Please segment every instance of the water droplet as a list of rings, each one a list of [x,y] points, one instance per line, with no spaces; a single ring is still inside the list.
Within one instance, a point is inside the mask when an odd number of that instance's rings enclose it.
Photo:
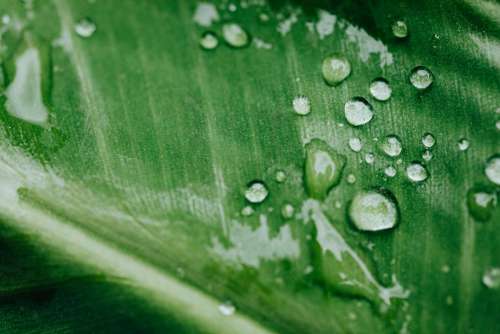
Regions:
[[[444,273],[449,273],[450,271],[450,267],[448,265],[444,265],[441,267],[441,271]]]
[[[8,113],[15,117],[36,125],[43,125],[48,121],[49,111],[45,103],[46,96],[43,96],[48,93],[44,88],[50,70],[44,67],[44,62],[42,52],[37,47],[30,46],[15,56],[14,65],[15,63],[15,74],[13,79],[10,83],[5,92],[7,99],[5,106]]]
[[[245,197],[249,203],[260,203],[264,201],[267,197],[269,193],[267,188],[263,182],[259,181],[252,181],[248,186],[248,187],[245,192]]]
[[[354,137],[349,139],[349,146],[352,151],[356,152],[360,152],[362,148],[362,143],[360,139],[356,137]]]
[[[470,144],[470,142],[465,138],[463,138],[458,141],[458,147],[460,151],[465,151],[469,148]]]
[[[487,177],[489,180],[497,185],[500,185],[500,155],[497,154],[489,158],[487,161],[485,169],[485,173]]]
[[[356,182],[356,178],[355,175],[351,174],[350,173],[347,177],[347,179],[346,179],[349,184],[354,184]]]
[[[249,206],[245,206],[241,211],[241,214],[246,217],[250,216],[254,213],[254,209],[253,208]]]
[[[365,162],[369,164],[373,164],[375,160],[375,155],[371,152],[370,152],[365,155]]]
[[[446,304],[448,305],[452,305],[454,301],[452,296],[447,296],[446,299]]]
[[[499,130],[500,130],[500,120],[498,121],[496,121],[496,129]]]
[[[357,194],[350,203],[348,211],[350,219],[357,229],[364,231],[379,231],[393,228],[398,223],[398,207],[394,196],[386,190],[382,191],[364,191]]]
[[[346,162],[345,156],[339,154],[323,141],[318,139],[314,139],[306,145],[305,178],[305,182],[307,191],[311,197],[322,199],[326,197],[329,191],[340,182],[342,172]]]
[[[350,75],[351,71],[351,66],[349,61],[345,57],[338,55],[332,55],[323,59],[322,68],[322,72],[324,80],[331,86],[335,86],[339,84],[343,81]]]
[[[423,160],[428,162],[429,161],[433,158],[433,155],[431,151],[427,150],[425,150],[422,155],[422,158]]]
[[[344,109],[345,116],[349,124],[356,126],[360,126],[368,123],[373,117],[373,109],[371,105],[364,98],[360,97],[354,97],[346,102]]]
[[[425,133],[422,138],[422,144],[427,148],[431,148],[435,145],[436,141],[434,136],[430,133]]]
[[[237,6],[233,3],[232,3],[228,5],[228,10],[231,12],[235,12],[237,10]]]
[[[369,89],[371,94],[376,100],[381,101],[386,101],[391,97],[392,91],[388,81],[383,78],[376,78],[371,82],[370,87]]]
[[[200,39],[199,43],[202,48],[206,50],[213,50],[218,47],[219,42],[217,36],[212,32],[205,32]]]
[[[281,183],[285,182],[287,178],[287,177],[286,173],[282,170],[278,170],[276,173],[275,178],[276,182]]]
[[[387,177],[391,177],[391,178],[395,176],[397,172],[397,170],[392,166],[388,166],[384,169],[384,173]]]
[[[303,96],[299,96],[295,97],[292,104],[293,104],[293,108],[296,114],[301,115],[303,116],[308,114],[311,112],[311,108],[310,101],[307,97]]]
[[[284,219],[289,219],[293,218],[295,210],[293,206],[291,204],[287,203],[283,205],[281,210],[281,214]]]
[[[431,71],[427,68],[423,66],[416,66],[411,72],[410,77],[410,81],[413,86],[419,90],[424,90],[428,88],[433,82],[433,75]]]
[[[84,18],[77,22],[75,26],[75,31],[80,37],[84,38],[88,38],[92,36],[95,32],[96,30],[96,26],[94,22],[90,19],[88,18]]]
[[[225,302],[219,305],[218,308],[220,313],[225,316],[230,316],[234,314],[236,310],[235,306],[229,301],[225,301]]]
[[[258,15],[260,21],[263,22],[268,22],[270,19],[269,15],[266,13],[260,13],[259,16]]]
[[[416,182],[420,182],[424,181],[428,178],[428,174],[427,170],[423,165],[418,162],[413,162],[408,166],[406,170],[407,176],[411,181]]]
[[[405,22],[400,20],[396,21],[395,21],[392,26],[392,32],[395,37],[400,38],[406,38],[408,35],[408,28]]]
[[[495,289],[500,288],[500,268],[489,268],[484,274],[482,278],[482,281],[485,286],[491,289]]]
[[[250,43],[250,38],[248,34],[239,24],[233,23],[227,23],[223,25],[222,30],[223,37],[226,43],[231,46],[235,48],[241,48],[246,46]]]
[[[469,212],[474,219],[478,221],[488,221],[492,217],[494,209],[497,204],[497,195],[495,190],[491,188],[480,186],[476,186],[467,191],[467,207]]]
[[[402,145],[400,140],[397,136],[393,135],[389,135],[382,141],[381,146],[384,153],[391,157],[396,157],[400,155],[402,151]]]

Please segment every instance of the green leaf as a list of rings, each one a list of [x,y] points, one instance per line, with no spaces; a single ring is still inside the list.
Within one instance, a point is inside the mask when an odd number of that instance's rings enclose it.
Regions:
[[[497,201],[499,187],[493,163],[485,174],[486,162],[499,154],[500,60],[500,5],[492,1],[272,1],[79,1],[75,0],[31,1],[1,0],[0,5],[0,93],[0,332],[24,333],[499,333],[500,290],[494,286],[494,268],[500,267],[500,216]],[[378,232],[360,232],[349,218],[348,208],[355,195],[370,190],[394,196],[396,227]],[[350,62],[351,74],[333,87],[326,83],[321,70],[325,57],[337,55]],[[351,127],[344,116],[344,104],[350,100],[370,103],[374,117],[365,124]],[[411,71],[419,65],[431,71],[433,82],[427,89],[417,90],[410,81]],[[389,101],[381,102],[370,95],[370,85],[375,78],[384,78],[393,90]],[[255,181],[262,182],[269,193],[262,203],[247,203],[244,190]],[[312,146],[329,156],[327,172],[315,174],[316,163],[305,151]],[[392,134],[400,140],[403,152],[387,154],[386,138]],[[310,113],[294,113],[293,99],[302,96],[310,103]],[[396,38],[390,27],[399,19],[408,26],[408,37]],[[428,132],[435,137],[431,160],[421,139]],[[416,162],[412,170],[428,177],[417,183],[407,177],[406,168]],[[218,44],[212,39],[202,48],[199,41],[209,31],[217,36]],[[356,137],[363,143],[359,153],[350,149],[349,140]],[[392,178],[383,172],[390,165],[397,171]],[[463,151],[458,146],[464,137],[471,145]],[[374,215],[386,213],[381,206],[367,213]]]

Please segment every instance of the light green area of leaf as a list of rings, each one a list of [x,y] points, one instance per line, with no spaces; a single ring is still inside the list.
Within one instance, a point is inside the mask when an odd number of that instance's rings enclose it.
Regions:
[[[13,333],[420,333],[499,333],[500,290],[482,285],[482,276],[489,268],[500,267],[500,213],[495,204],[487,221],[476,222],[467,210],[467,191],[483,185],[497,197],[498,189],[484,174],[486,160],[500,151],[497,109],[500,105],[500,5],[493,1],[339,1],[267,2],[247,0],[248,8],[235,1],[236,11],[229,11],[226,1],[216,1],[217,15],[197,17],[197,1],[70,0],[34,1],[0,0],[0,60],[1,64],[0,137],[0,332]],[[346,208],[357,191],[386,187],[398,201],[400,217],[397,227],[383,232],[362,233],[347,218]],[[334,152],[347,158],[340,182],[321,201],[309,199],[303,179],[306,144],[321,138]],[[337,87],[327,86],[320,71],[324,57],[338,53],[349,59],[353,73]],[[345,123],[344,102],[357,96],[366,98],[374,108],[374,117],[368,124],[354,128]],[[269,190],[269,197],[248,218],[242,215],[245,188],[252,180],[263,180]],[[221,36],[223,22],[237,22],[250,34],[253,43],[238,50],[227,45]],[[434,81],[428,90],[418,91],[408,81],[412,68],[422,65],[432,70]],[[388,102],[378,102],[369,95],[369,84],[378,76],[387,79],[393,94]],[[418,185],[407,180],[404,169],[413,161],[424,162],[430,176]],[[397,135],[404,147],[400,157],[386,157],[378,142],[389,135]],[[423,161],[421,137],[429,131],[436,139],[432,161]],[[87,39],[75,33],[75,24],[86,17],[96,24],[96,31]],[[209,30],[218,34],[219,46],[210,52],[199,47],[200,37]],[[296,96],[308,97],[312,113],[301,117],[294,112],[292,102]],[[391,26],[396,19],[406,21],[410,35],[404,39],[392,37]],[[294,205],[296,216],[284,221],[280,210],[285,203]],[[356,135],[364,145],[360,153],[351,152],[347,141]],[[218,306],[227,301],[236,306],[236,313],[225,317]],[[390,164],[398,170],[394,178],[386,178],[383,170]],[[463,137],[471,142],[467,151],[459,151],[457,143]],[[275,181],[278,169],[287,174],[285,183]],[[364,157],[371,152],[376,156],[373,164],[366,163]],[[40,118],[40,104],[46,107],[48,119]],[[357,178],[354,184],[347,183],[349,173]]]

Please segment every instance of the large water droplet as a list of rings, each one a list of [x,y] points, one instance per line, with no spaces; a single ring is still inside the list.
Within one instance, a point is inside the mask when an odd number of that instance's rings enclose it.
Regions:
[[[324,80],[331,86],[335,86],[339,84],[343,81],[350,75],[351,71],[351,66],[349,61],[345,57],[338,55],[332,55],[323,59],[322,68],[322,72]]]
[[[407,176],[411,181],[416,182],[420,182],[424,181],[428,178],[428,174],[427,170],[423,165],[418,162],[413,162],[408,166],[406,170]]]
[[[220,313],[225,316],[230,316],[234,314],[236,310],[235,306],[229,301],[225,301],[224,303],[220,304],[218,308]]]
[[[305,182],[307,191],[311,197],[322,199],[326,197],[330,189],[337,185],[340,181],[342,172],[345,165],[346,160],[345,156],[339,154],[323,141],[318,139],[314,139],[306,145],[305,178]]]
[[[494,209],[497,204],[497,195],[495,190],[487,187],[480,186],[476,186],[469,190],[467,194],[467,204],[468,210],[471,215],[475,220],[480,221],[488,221],[492,217]]]
[[[400,20],[396,20],[392,25],[392,32],[395,37],[400,38],[406,38],[408,35],[408,28],[405,22]]]
[[[352,151],[356,152],[360,152],[362,148],[362,143],[360,139],[356,137],[354,137],[349,139],[349,146]]]
[[[364,191],[357,194],[350,203],[348,211],[350,219],[357,229],[364,231],[379,231],[393,228],[398,223],[398,209],[396,201],[392,194],[385,190],[386,191]]]
[[[49,113],[44,101],[45,100],[44,93],[48,93],[46,88],[49,74],[47,72],[50,70],[44,67],[45,63],[39,49],[33,46],[30,46],[15,57],[15,75],[5,92],[7,99],[5,105],[7,112],[13,116],[28,122],[39,125],[43,125],[47,122]]]
[[[458,142],[458,147],[460,151],[466,151],[470,146],[470,141],[465,138],[461,138]]]
[[[416,66],[411,72],[410,77],[410,81],[413,86],[419,90],[424,90],[428,88],[433,82],[433,75],[431,71],[427,68],[423,66]]]
[[[422,138],[422,144],[427,148],[431,148],[435,145],[436,141],[434,136],[430,133],[425,133]]]
[[[489,158],[487,161],[485,169],[485,173],[487,177],[489,180],[497,185],[500,185],[500,155],[497,154]]]
[[[241,48],[246,46],[250,43],[250,38],[248,34],[239,24],[233,23],[225,23],[222,28],[222,34],[224,39],[227,44],[233,47],[237,48]]]
[[[495,289],[500,288],[500,268],[489,268],[484,274],[482,278],[482,281],[485,286],[491,289]]]
[[[95,32],[96,30],[96,26],[94,22],[89,18],[84,18],[82,19],[76,23],[75,27],[75,31],[80,37],[84,38],[88,38],[92,36]]]
[[[267,188],[265,184],[263,182],[259,181],[252,181],[248,186],[245,192],[245,197],[249,203],[260,203],[264,201],[267,197],[269,193]]]
[[[389,135],[382,141],[381,146],[384,153],[391,157],[396,157],[400,155],[402,151],[402,146],[401,142],[397,136],[393,135]]]
[[[354,97],[346,102],[344,109],[345,116],[349,124],[356,126],[360,126],[368,123],[373,117],[373,109],[371,105],[364,98],[360,97]]]
[[[383,78],[376,78],[371,82],[370,87],[369,89],[371,94],[376,100],[381,101],[386,101],[391,97],[392,91],[388,81]]]
[[[212,50],[216,49],[219,43],[217,36],[212,32],[207,32],[203,33],[202,37],[201,37],[199,42],[201,47],[206,50]]]
[[[298,96],[296,97],[295,97],[292,104],[293,104],[293,108],[296,114],[303,116],[308,114],[311,112],[311,108],[310,101],[307,97],[303,96]]]

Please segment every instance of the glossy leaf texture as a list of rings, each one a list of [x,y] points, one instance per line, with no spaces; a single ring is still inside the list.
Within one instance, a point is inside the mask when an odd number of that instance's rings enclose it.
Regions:
[[[498,171],[491,159],[499,155],[500,58],[500,5],[494,1],[274,1],[254,0],[230,1],[0,0],[0,85],[0,333],[499,333],[500,293],[490,269],[500,267],[500,215],[497,205]],[[322,75],[323,60],[333,55],[349,60],[351,72],[328,73],[335,85],[328,85]],[[367,215],[348,214],[351,200],[364,191],[380,201]],[[355,126],[345,116],[346,101],[363,102],[363,119]],[[319,149],[306,165],[307,144],[314,141]],[[371,230],[370,222],[389,210],[390,218]],[[399,29],[396,37],[391,29],[397,20],[406,23],[408,35]],[[388,136],[396,137],[402,148],[392,147],[383,146]],[[359,231],[350,219],[359,216],[368,231]],[[426,148],[421,139],[430,132],[436,143]],[[379,77],[377,89],[378,98],[370,96],[370,85]],[[256,183],[264,185],[249,195],[246,188]],[[348,143],[355,137],[362,143],[353,150]]]

